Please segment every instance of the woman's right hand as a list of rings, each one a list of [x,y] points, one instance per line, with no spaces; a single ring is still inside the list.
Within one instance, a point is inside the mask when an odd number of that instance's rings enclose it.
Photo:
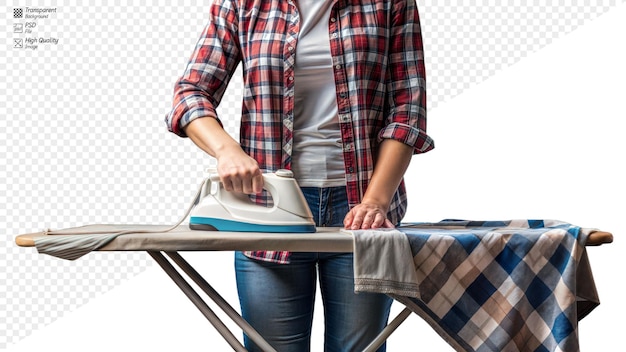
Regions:
[[[241,148],[238,142],[233,139],[222,127],[214,117],[205,117],[192,120],[188,125],[184,127],[185,132],[197,146],[208,154],[216,158],[218,163],[218,173],[224,187],[228,191],[232,191],[250,194],[261,193],[263,186],[263,177],[257,161],[245,153]]]
[[[260,193],[263,188],[263,178],[262,173],[257,162],[249,156],[237,145],[220,151],[217,157],[218,166],[217,168],[219,176],[224,188],[228,191],[233,191],[248,194],[253,194]]]

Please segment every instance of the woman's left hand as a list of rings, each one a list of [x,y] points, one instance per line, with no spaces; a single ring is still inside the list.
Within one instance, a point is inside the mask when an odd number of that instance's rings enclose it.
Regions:
[[[376,204],[363,202],[350,210],[344,219],[344,227],[351,230],[366,229],[388,228],[392,228],[395,226],[386,217],[387,210],[381,206]]]

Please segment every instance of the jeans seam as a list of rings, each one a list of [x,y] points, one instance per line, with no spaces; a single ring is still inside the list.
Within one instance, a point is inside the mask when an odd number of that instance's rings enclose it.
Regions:
[[[327,205],[324,196],[326,192],[325,193],[325,188],[318,188],[318,197],[319,201],[318,216],[320,226],[325,226],[326,222],[325,212]]]
[[[334,188],[328,188],[328,197],[326,201],[326,215],[325,213],[326,224],[332,224],[333,222],[334,209],[330,206],[330,200],[333,199]]]

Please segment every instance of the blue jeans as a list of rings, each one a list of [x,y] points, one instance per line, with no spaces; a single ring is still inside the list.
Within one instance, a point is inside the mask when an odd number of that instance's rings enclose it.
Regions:
[[[325,322],[325,352],[356,351],[364,349],[386,325],[393,300],[384,294],[366,293],[354,294],[353,258],[352,253],[291,253],[289,264],[279,264],[251,259],[238,252],[235,256],[236,277],[242,316],[279,352],[309,352],[317,280],[318,274],[323,303]],[[320,188],[302,188],[318,226],[342,226],[344,217],[348,210],[347,196],[344,187]],[[244,344],[249,351],[260,351],[245,335]],[[385,351],[384,344],[378,351]]]

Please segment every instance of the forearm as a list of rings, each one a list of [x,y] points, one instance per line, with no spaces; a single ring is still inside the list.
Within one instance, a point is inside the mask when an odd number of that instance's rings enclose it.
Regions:
[[[361,203],[356,206],[349,211],[344,220],[344,226],[349,229],[364,229],[386,227],[392,227],[395,225],[386,217],[393,196],[396,191],[409,164],[414,148],[396,140],[390,139],[385,139],[380,146],[377,160],[372,177]]]
[[[197,146],[208,154],[219,159],[220,155],[234,149],[241,149],[237,141],[230,136],[223,128],[215,118],[209,117],[198,118],[190,122],[184,129],[186,134]]]
[[[393,196],[397,189],[409,165],[413,152],[413,147],[392,139],[385,139],[380,146],[379,152],[373,175],[361,203],[369,203],[378,205],[387,209]]]

